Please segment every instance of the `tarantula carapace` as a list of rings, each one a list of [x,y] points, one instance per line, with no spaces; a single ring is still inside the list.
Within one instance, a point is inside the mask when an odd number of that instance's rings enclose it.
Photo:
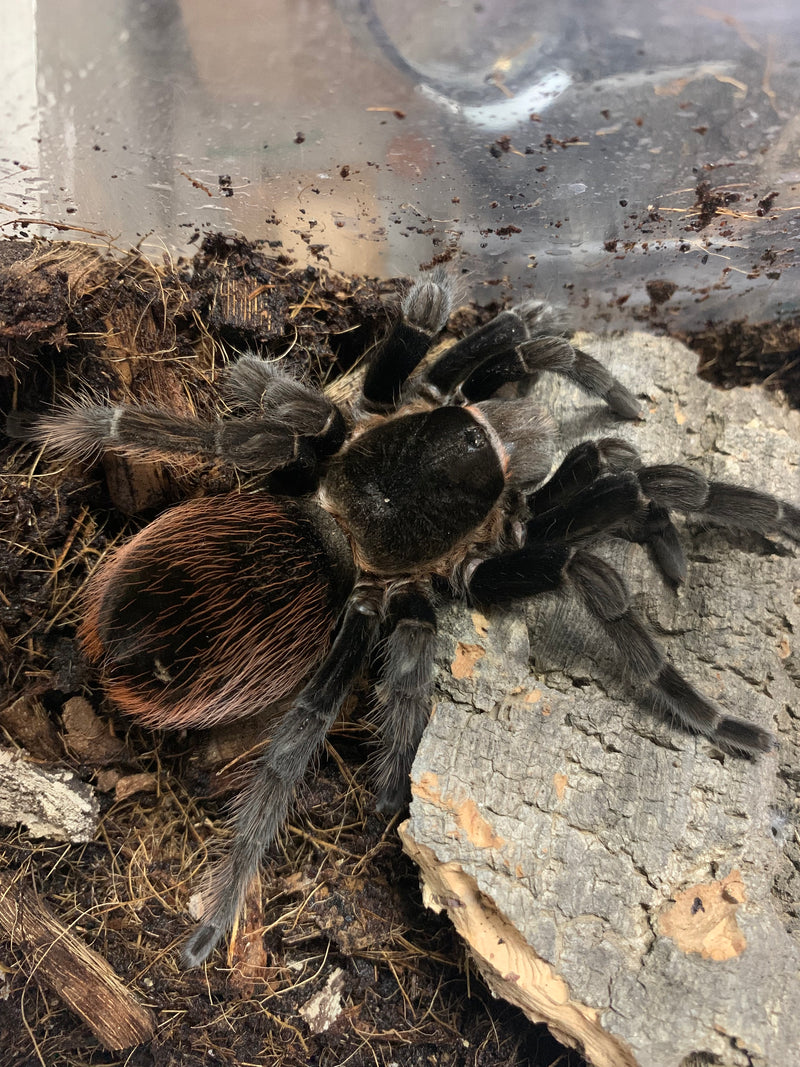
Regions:
[[[728,715],[677,673],[637,613],[620,574],[591,550],[609,537],[647,543],[668,580],[681,582],[686,567],[670,511],[695,512],[715,522],[800,539],[800,509],[759,492],[708,480],[682,465],[645,466],[631,445],[615,437],[585,442],[570,450],[551,474],[557,433],[549,415],[527,397],[500,398],[512,383],[528,383],[546,370],[564,375],[626,420],[640,417],[638,401],[601,364],[572,344],[559,313],[533,300],[512,308],[438,354],[425,355],[451,313],[451,284],[441,269],[417,281],[406,295],[398,321],[369,363],[357,398],[344,406],[291,377],[279,366],[249,353],[230,366],[226,386],[230,412],[214,424],[142,406],[109,406],[80,400],[38,422],[32,435],[52,449],[83,458],[109,449],[132,455],[201,454],[265,476],[262,490],[190,500],[162,514],[103,564],[88,586],[82,636],[88,656],[99,664],[109,694],[120,708],[155,727],[202,726],[250,714],[282,701],[289,703],[235,805],[233,842],[213,878],[204,917],[184,950],[187,965],[200,964],[233,924],[249,882],[285,820],[297,788],[357,677],[368,665],[374,676],[375,776],[379,808],[393,811],[406,800],[411,762],[429,713],[432,696],[437,597],[450,592],[482,608],[570,586],[620,653],[633,680],[648,687],[655,705],[724,748],[742,754],[763,753],[775,743],[768,730]]]

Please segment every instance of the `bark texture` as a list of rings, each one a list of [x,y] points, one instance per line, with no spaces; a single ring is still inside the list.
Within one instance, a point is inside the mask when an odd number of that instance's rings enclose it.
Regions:
[[[639,545],[613,544],[607,556],[622,569],[669,657],[689,680],[734,714],[767,726],[779,735],[780,749],[755,761],[733,758],[659,718],[624,680],[624,667],[567,592],[486,617],[457,607],[442,617],[438,703],[414,764],[411,816],[402,829],[406,849],[419,860],[428,903],[448,910],[494,990],[580,1048],[593,1064],[649,1067],[783,1065],[795,1062],[800,1044],[800,947],[797,813],[800,607],[800,553],[787,542],[679,521],[690,565],[687,583],[677,593],[667,588]],[[695,357],[678,342],[636,334],[613,340],[580,339],[626,384],[644,397],[645,422],[626,425],[561,381],[547,380],[535,392],[562,426],[564,450],[585,437],[622,436],[636,445],[646,463],[681,461],[713,478],[754,487],[799,502],[800,415],[756,387],[723,394],[695,378]]]
[[[156,1014],[140,1002],[99,953],[90,948],[54,915],[33,891],[22,886],[7,873],[0,871],[0,932],[9,939],[32,976],[52,989],[91,1029],[105,1049],[116,1051],[136,1046],[152,1039],[156,1032]]]
[[[82,781],[71,771],[61,768],[50,768],[38,765],[21,753],[0,747],[0,825],[11,826],[20,823],[25,826],[33,837],[44,837],[75,842],[91,841],[96,829],[99,815],[99,804],[91,787]]]

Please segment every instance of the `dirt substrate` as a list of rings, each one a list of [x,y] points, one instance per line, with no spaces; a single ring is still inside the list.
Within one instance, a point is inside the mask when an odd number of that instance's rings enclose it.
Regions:
[[[190,733],[156,735],[133,728],[105,700],[75,641],[81,587],[106,552],[175,500],[232,487],[232,472],[199,461],[170,469],[108,460],[91,468],[52,461],[3,435],[0,445],[0,653],[5,670],[0,687],[0,750],[25,750],[41,769],[68,768],[99,797],[100,828],[88,843],[72,844],[32,836],[26,829],[0,828],[0,1047],[4,1067],[121,1064],[137,1067],[178,1064],[339,1065],[552,1065],[575,1067],[582,1062],[512,1008],[494,1000],[473,970],[450,926],[423,908],[415,869],[401,851],[394,828],[376,815],[363,766],[368,738],[354,698],[262,879],[262,894],[252,893],[234,957],[191,972],[178,969],[178,948],[193,925],[186,906],[201,883],[208,841],[223,829],[227,775],[217,773],[256,741],[257,723],[225,734]],[[210,237],[192,262],[154,265],[137,253],[109,256],[83,245],[8,241],[0,245],[0,411],[38,413],[73,390],[155,402],[179,412],[209,414],[219,405],[218,376],[231,351],[250,348],[281,357],[315,380],[327,380],[353,365],[383,331],[400,284],[329,276],[315,269],[299,270],[240,240]],[[127,1010],[143,1043],[121,1051],[116,1033]],[[460,327],[479,315],[460,312]]]

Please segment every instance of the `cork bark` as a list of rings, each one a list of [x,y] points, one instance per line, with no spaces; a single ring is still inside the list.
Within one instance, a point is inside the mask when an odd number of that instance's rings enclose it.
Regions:
[[[607,554],[624,573],[670,658],[689,680],[734,714],[768,726],[779,736],[780,749],[755,761],[733,758],[660,718],[624,679],[624,667],[567,591],[486,616],[459,606],[442,614],[436,708],[414,764],[411,816],[401,829],[406,849],[419,863],[427,902],[449,913],[494,991],[517,1004],[600,1067],[677,1067],[690,1064],[779,1065],[794,1062],[800,1045],[800,945],[797,812],[800,551],[788,541],[726,531],[678,519],[689,562],[688,581],[677,593],[666,586],[639,545],[613,544]],[[626,425],[558,379],[542,382],[534,397],[555,412],[565,448],[586,437],[617,435],[634,442],[646,462],[685,462],[713,478],[756,487],[799,502],[800,416],[757,387],[722,393],[695,378],[696,358],[678,342],[636,334],[612,340],[581,339],[586,347],[644,399],[645,421]]]
[[[0,746],[0,825],[9,827],[21,822],[33,837],[44,837],[75,842],[91,841],[96,829],[99,816],[99,804],[91,787],[79,779],[77,775],[66,769],[41,766],[20,752]]]

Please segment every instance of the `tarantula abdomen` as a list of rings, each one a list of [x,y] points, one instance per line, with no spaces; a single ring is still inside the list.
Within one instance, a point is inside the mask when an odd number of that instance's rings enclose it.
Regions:
[[[105,562],[87,588],[81,637],[89,658],[99,664],[109,696],[122,709],[152,727],[206,726],[254,713],[294,692],[329,647],[332,630],[354,583],[352,557],[337,525],[317,508],[313,522],[302,503],[261,493],[250,495],[233,494],[196,499],[166,511]]]

